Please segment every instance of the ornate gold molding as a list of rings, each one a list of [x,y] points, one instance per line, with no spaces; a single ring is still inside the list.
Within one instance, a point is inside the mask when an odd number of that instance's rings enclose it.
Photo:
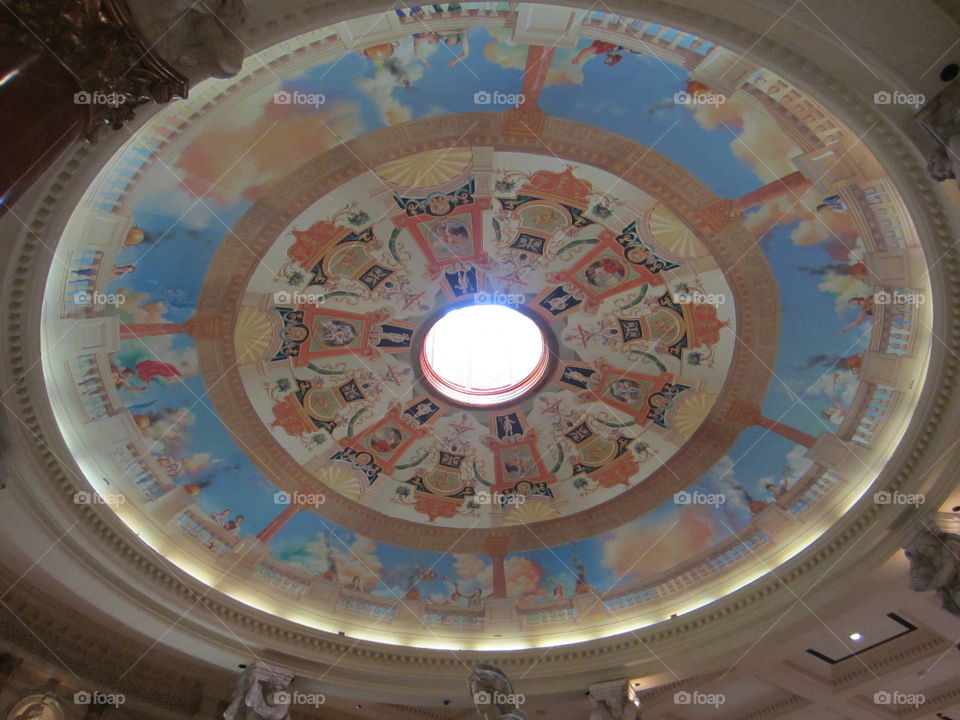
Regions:
[[[135,28],[124,0],[62,0],[54,7],[44,0],[9,0],[5,12],[0,12],[0,28],[5,42],[52,54],[75,80],[79,91],[70,102],[80,102],[85,96],[88,119],[84,136],[93,141],[105,124],[116,130],[133,118],[135,109],[146,102],[166,103],[176,97],[185,98],[188,92],[187,80],[151,51]]]

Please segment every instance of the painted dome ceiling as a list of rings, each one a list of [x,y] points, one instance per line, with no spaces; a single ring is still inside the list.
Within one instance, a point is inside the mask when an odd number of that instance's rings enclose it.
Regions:
[[[95,492],[77,501],[106,503],[149,544],[196,577],[249,604],[317,628],[383,642],[428,647],[512,648],[564,644],[643,627],[731,592],[802,551],[868,490],[909,422],[924,375],[930,341],[924,255],[898,192],[864,144],[803,89],[713,43],[637,18],[504,3],[461,3],[390,12],[309,33],[248,59],[238,78],[202,84],[140,129],[93,183],[66,229],[46,290],[44,369],[62,432]],[[457,340],[430,340],[433,326],[467,306],[495,308],[529,320],[535,350],[522,379],[490,396],[437,380],[441,360],[475,378],[492,374],[499,359],[521,361],[520,338],[496,323],[453,322]],[[456,353],[475,341],[491,347],[478,367]],[[575,30],[544,40],[567,17]]]

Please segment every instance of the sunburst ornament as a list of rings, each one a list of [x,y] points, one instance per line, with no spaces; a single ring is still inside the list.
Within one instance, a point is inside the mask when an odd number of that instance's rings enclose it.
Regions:
[[[695,392],[682,397],[674,411],[673,420],[673,426],[685,440],[690,438],[698,427],[702,425],[717,399],[717,394],[705,392]]]
[[[514,506],[507,514],[505,520],[505,524],[527,524],[559,518],[561,513],[554,507],[545,503],[532,501]]]
[[[246,306],[242,306],[239,311],[234,337],[234,347],[238,364],[244,365],[266,360],[275,354],[279,346],[278,326],[272,321],[268,314],[257,308]]]
[[[667,252],[680,257],[694,258],[707,256],[709,252],[705,246],[699,241],[691,230],[663,205],[659,203],[647,214],[646,223],[652,242],[659,248]]]
[[[395,185],[409,189],[418,188],[431,188],[443,185],[466,173],[472,162],[473,156],[470,147],[429,150],[391,161],[377,167],[374,171],[386,181]]]
[[[315,472],[318,478],[322,482],[331,490],[355,501],[359,500],[364,490],[364,486],[357,473],[347,468],[333,465]]]

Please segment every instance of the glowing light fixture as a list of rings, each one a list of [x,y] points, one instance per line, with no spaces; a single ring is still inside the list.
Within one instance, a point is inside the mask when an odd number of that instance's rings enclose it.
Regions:
[[[541,328],[528,316],[507,306],[479,304],[455,309],[442,316],[425,335],[421,356],[421,365],[425,379],[442,395],[460,404],[472,406],[491,406],[512,402],[536,386],[545,374],[549,361],[549,350]]]

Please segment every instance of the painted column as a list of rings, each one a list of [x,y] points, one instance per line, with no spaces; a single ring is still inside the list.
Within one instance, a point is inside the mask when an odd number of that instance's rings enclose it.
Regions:
[[[174,334],[186,334],[197,340],[217,338],[220,327],[219,317],[201,314],[195,315],[185,322],[175,323],[148,323],[129,325],[120,325],[120,339],[169,335]]]
[[[723,198],[697,210],[695,215],[714,232],[718,232],[738,222],[745,211],[786,195],[799,195],[813,186],[810,180],[800,171],[795,171],[738,198]]]
[[[554,48],[532,45],[528,50],[526,65],[521,92],[524,96],[523,104],[507,110],[506,118],[503,128],[503,133],[511,135],[536,135],[541,132],[546,120],[546,114],[539,107],[540,98],[545,84],[548,71],[553,58]]]
[[[505,567],[504,561],[508,550],[508,541],[506,537],[498,536],[491,536],[484,539],[484,551],[491,560],[493,565],[493,598],[507,598]]]
[[[264,544],[268,544],[273,538],[286,524],[292,517],[300,511],[300,507],[295,503],[291,502],[283,511],[272,520],[268,524],[265,528],[258,533],[256,537]]]
[[[773,181],[757,189],[733,200],[733,209],[741,213],[779,197],[790,194],[799,195],[812,187],[812,183],[799,170]]]
[[[524,96],[524,106],[535,108],[539,107],[540,98],[546,82],[547,73],[552,62],[555,51],[555,47],[531,46],[528,51],[527,61],[523,79],[523,83],[521,91]]]
[[[812,447],[816,440],[814,436],[793,427],[770,419],[760,414],[756,421],[756,425],[772,431],[790,440],[807,448]]]
[[[120,338],[123,339],[161,336],[175,334],[190,334],[190,325],[186,322],[181,323],[150,323],[131,325],[121,325],[120,330]]]
[[[758,406],[738,400],[733,403],[728,414],[729,420],[748,426],[758,426],[773,431],[783,437],[807,448],[811,448],[817,440],[814,436],[793,427],[768,418],[762,414]]]

